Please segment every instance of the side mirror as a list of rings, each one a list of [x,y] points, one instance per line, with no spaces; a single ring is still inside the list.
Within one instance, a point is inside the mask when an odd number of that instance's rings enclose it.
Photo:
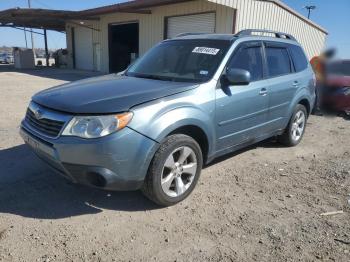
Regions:
[[[230,85],[248,85],[251,81],[251,75],[249,71],[241,69],[229,68],[227,68],[226,71],[226,78]]]

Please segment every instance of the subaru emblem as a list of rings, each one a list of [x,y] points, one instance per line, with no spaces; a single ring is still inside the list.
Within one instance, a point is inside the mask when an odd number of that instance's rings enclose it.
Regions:
[[[38,118],[38,120],[42,118],[42,114],[44,114],[39,110],[41,109],[36,109],[34,112],[34,114],[36,118],[37,120]]]

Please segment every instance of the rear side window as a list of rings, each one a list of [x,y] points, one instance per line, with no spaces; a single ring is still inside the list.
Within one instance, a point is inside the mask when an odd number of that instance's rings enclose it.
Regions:
[[[249,71],[251,75],[251,80],[254,81],[261,80],[263,77],[263,62],[261,50],[261,47],[255,46],[257,47],[243,47],[239,49],[237,53],[235,53],[233,57],[228,66],[229,68],[242,69]]]
[[[266,55],[267,63],[268,67],[269,77],[274,77],[291,73],[292,72],[291,67],[291,63],[288,52],[286,48],[274,47],[267,47],[266,50]]]
[[[304,70],[308,67],[308,61],[304,53],[301,48],[301,47],[293,45],[292,44],[289,48],[291,54],[295,69],[296,72],[300,72]]]

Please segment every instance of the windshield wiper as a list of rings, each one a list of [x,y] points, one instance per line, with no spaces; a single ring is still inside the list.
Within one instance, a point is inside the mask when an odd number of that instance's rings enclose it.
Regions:
[[[163,76],[154,75],[148,74],[131,74],[130,76],[136,77],[139,78],[151,79],[155,80],[168,81],[175,81],[175,79],[171,77]]]

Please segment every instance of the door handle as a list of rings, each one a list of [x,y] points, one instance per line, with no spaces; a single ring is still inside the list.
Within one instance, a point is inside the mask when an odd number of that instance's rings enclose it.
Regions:
[[[299,82],[298,81],[294,81],[296,82],[293,82],[293,87],[298,87],[299,86]]]
[[[262,88],[259,93],[259,95],[264,96],[266,96],[268,92],[266,88]]]

